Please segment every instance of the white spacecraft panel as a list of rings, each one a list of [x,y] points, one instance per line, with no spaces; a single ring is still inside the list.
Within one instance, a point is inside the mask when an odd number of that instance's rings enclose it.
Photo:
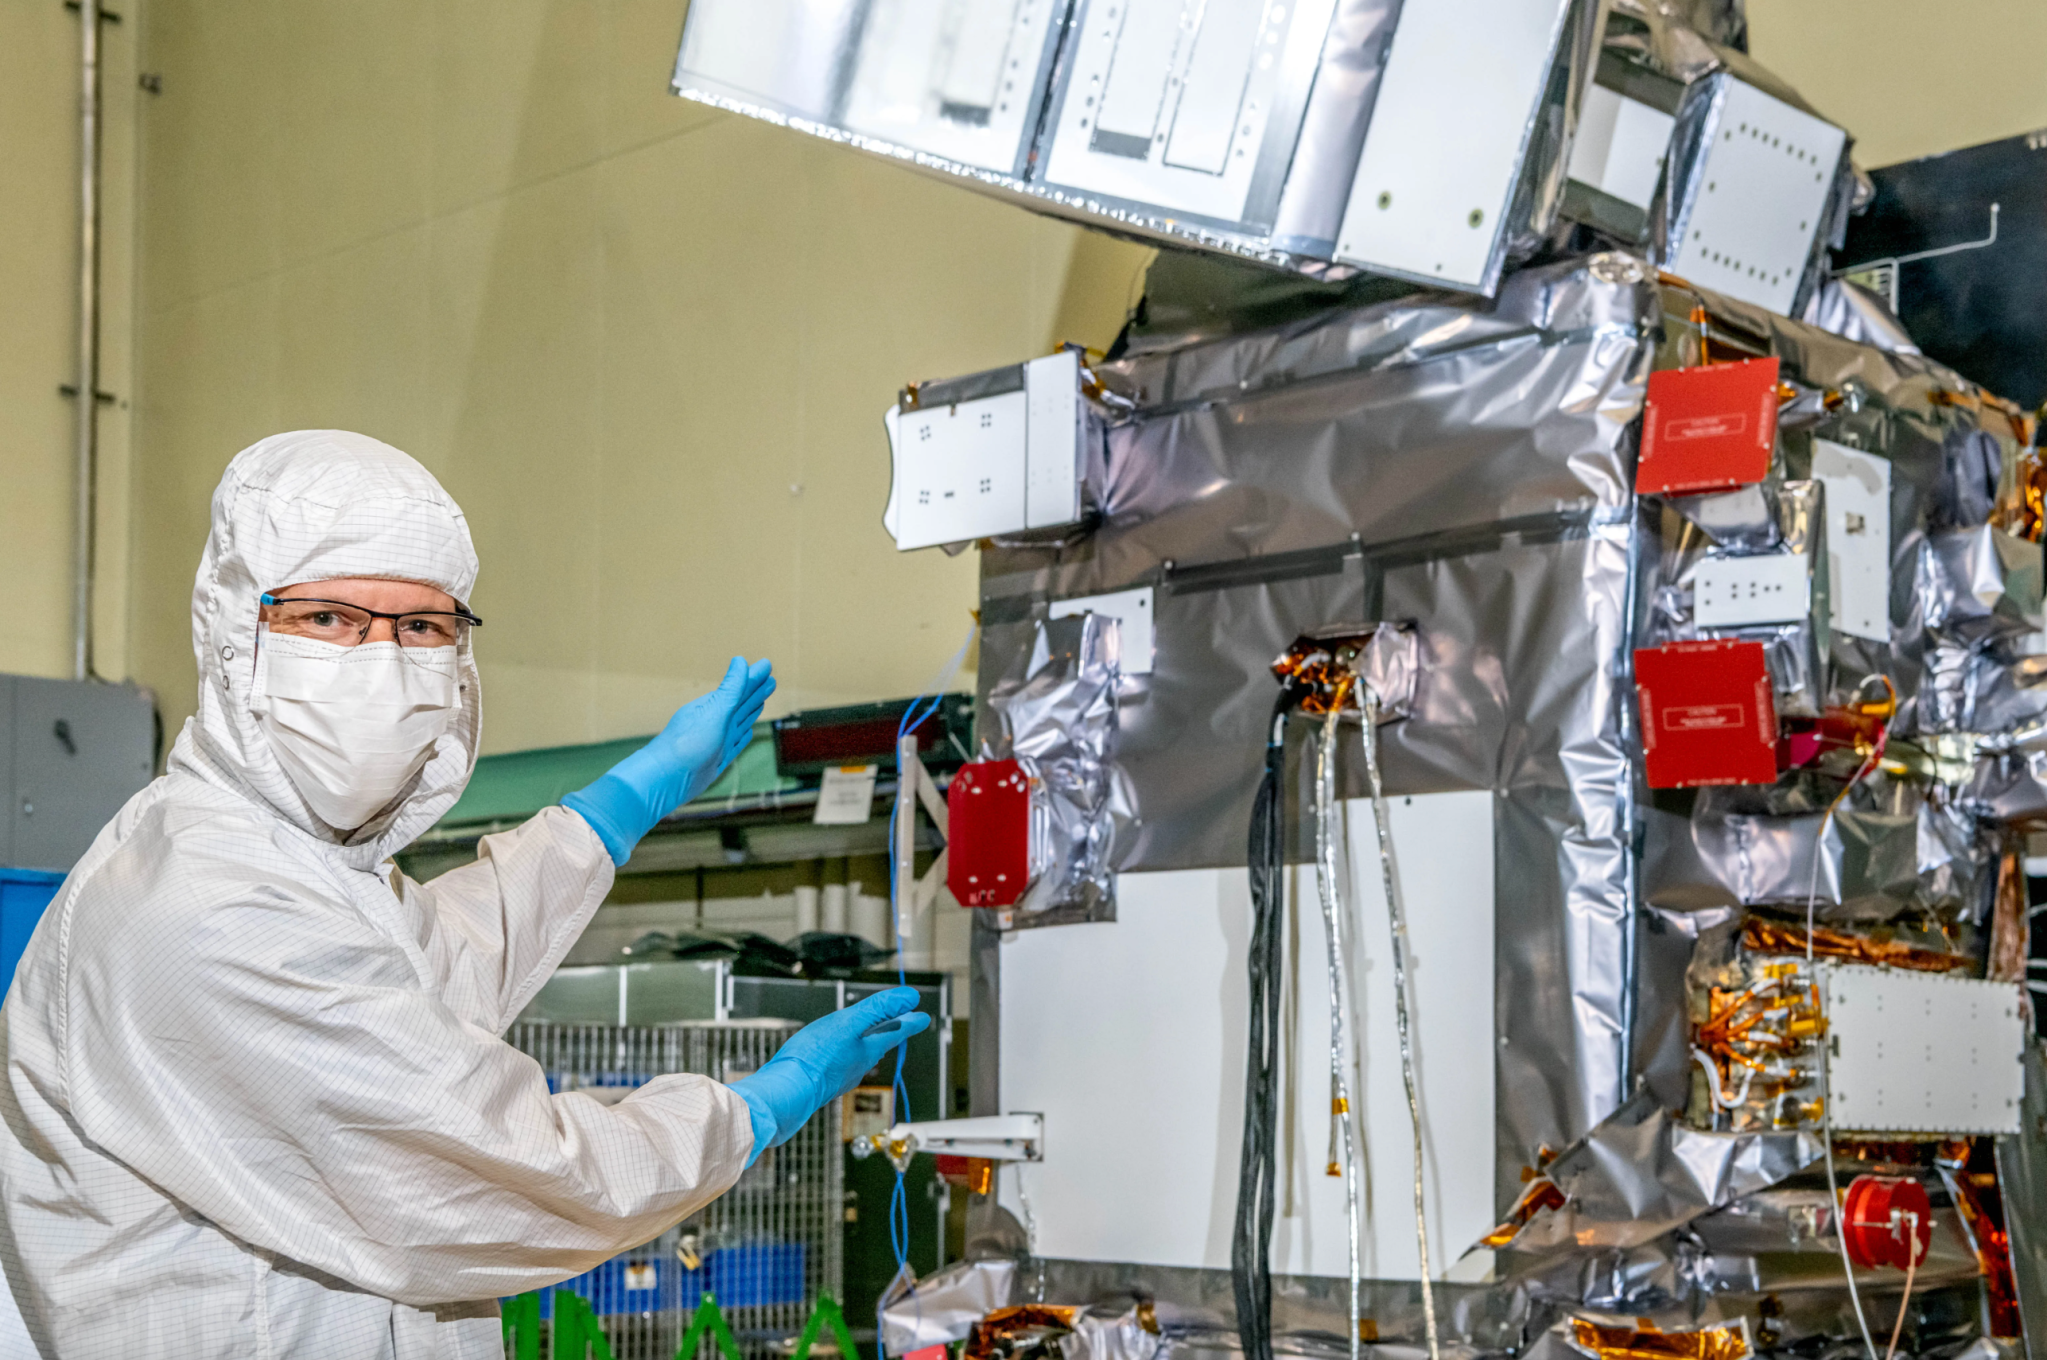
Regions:
[[[1241,1129],[1247,1012],[1245,962],[1250,912],[1243,869],[1120,874],[1116,922],[1019,931],[1001,945],[999,1092],[1003,1110],[1040,1112],[1046,1120],[1046,1161],[1001,1172],[1001,1201],[1022,1219],[1021,1182],[1045,1257],[1228,1269]],[[1392,799],[1392,834],[1402,868],[1423,1116],[1425,1183],[1435,1276],[1498,1221],[1490,1168],[1495,1134],[1494,880],[1492,795],[1458,792]],[[1362,1082],[1354,1093],[1362,1127],[1368,1208],[1361,1246],[1369,1278],[1417,1279],[1411,1131],[1395,1042],[1388,930],[1368,803],[1346,804],[1355,1011],[1360,1021]],[[1274,1226],[1273,1269],[1282,1273],[1342,1276],[1347,1268],[1343,1181],[1326,1175],[1329,1123],[1327,978],[1312,868],[1289,873],[1299,934],[1298,990],[1289,1042],[1293,1112],[1282,1112],[1281,1201],[1292,1206]],[[1132,1214],[1131,1186],[1169,1186]]]
[[[1045,179],[1056,186],[1146,205],[1168,216],[1194,216],[1232,224],[1270,206],[1250,202],[1254,180],[1278,188],[1267,159],[1288,157],[1334,0],[1082,0],[1072,28],[1073,60],[1057,102]],[[1272,126],[1276,115],[1291,126]]]
[[[1068,350],[972,379],[982,394],[963,401],[935,400],[907,411],[893,405],[883,414],[893,456],[893,477],[883,523],[903,551],[1068,524],[1080,518],[1085,424],[1077,353]]]
[[[1081,517],[1081,442],[1084,437],[1084,410],[1080,392],[1080,356],[1075,351],[1065,350],[1026,363],[1027,418],[1025,527],[1042,528],[1074,523]]]
[[[2007,1135],[2019,1132],[2024,1089],[2023,1063],[2027,1029],[2020,984],[1860,966],[1835,966],[1824,969],[1829,1045],[1829,1090],[1832,1126],[1844,1131]]]
[[[1337,242],[1336,259],[1359,267],[1488,293],[1497,285],[1497,243],[1572,0],[1405,0]]]
[[[1587,90],[1571,149],[1568,172],[1570,178],[1647,212],[1663,170],[1675,121],[1671,114],[1596,82]]]
[[[1021,531],[1025,526],[1027,421],[1025,392],[1020,389],[970,401],[903,412],[892,406],[886,415],[896,471],[886,521],[901,551]]]
[[[1810,257],[1845,142],[1845,132],[1742,81],[1725,76],[1702,165],[1695,171],[1681,215],[1682,239],[1669,269],[1697,285],[1788,315]]]
[[[1832,629],[1878,642],[1890,641],[1891,517],[1890,509],[1891,467],[1888,460],[1818,437],[1813,441],[1812,474],[1824,487]]]
[[[875,0],[862,34],[842,122],[848,129],[948,159],[1005,174],[1021,174],[1035,128],[1057,27],[1066,10],[1063,0]]]

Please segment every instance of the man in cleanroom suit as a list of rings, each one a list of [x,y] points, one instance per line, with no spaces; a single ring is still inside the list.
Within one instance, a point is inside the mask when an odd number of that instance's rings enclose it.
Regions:
[[[550,1095],[542,1070],[499,1038],[583,930],[640,835],[708,784],[742,747],[773,684],[767,664],[736,662],[718,689],[681,709],[660,735],[590,787],[480,845],[477,861],[420,885],[390,859],[455,803],[475,766],[481,710],[468,599],[478,569],[463,514],[428,472],[404,453],[358,434],[317,430],[275,436],[238,454],[217,489],[192,603],[200,698],[160,777],[125,806],[68,877],[31,939],[5,1003],[0,1148],[0,1266],[38,1351],[67,1360],[226,1357],[499,1357],[498,1298],[556,1283],[657,1235],[731,1187],[743,1169],[925,1023],[908,988],[892,990],[803,1029],[757,1074],[729,1087],[697,1075],[662,1075],[609,1107],[582,1093]]]

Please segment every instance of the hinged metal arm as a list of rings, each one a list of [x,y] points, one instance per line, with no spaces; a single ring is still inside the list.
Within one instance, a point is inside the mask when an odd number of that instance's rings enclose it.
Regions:
[[[916,1152],[966,1157],[992,1162],[1038,1162],[1043,1160],[1043,1117],[1036,1113],[1012,1113],[1007,1115],[895,1124],[887,1133],[853,1140],[851,1150],[857,1159],[882,1152],[897,1170],[905,1170]]]
[[[942,840],[947,835],[949,819],[945,801],[921,759],[914,734],[901,736],[898,746],[898,783],[892,833],[895,933],[898,952],[908,950],[913,916],[934,909],[940,886],[946,881],[947,851],[942,847],[934,863],[920,879],[913,870],[916,844],[915,819],[920,804],[934,824]]]

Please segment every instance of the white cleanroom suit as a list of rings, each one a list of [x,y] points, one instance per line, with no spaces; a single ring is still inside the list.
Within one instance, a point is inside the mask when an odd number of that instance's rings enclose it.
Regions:
[[[477,567],[463,515],[429,473],[405,454],[360,435],[314,431],[275,436],[238,454],[218,489],[192,604],[201,698],[158,779],[127,804],[69,876],[31,939],[5,1003],[0,1149],[0,1265],[42,1354],[74,1360],[223,1357],[500,1357],[497,1299],[565,1279],[656,1235],[731,1186],[753,1150],[748,1107],[731,1089],[699,1076],[661,1076],[611,1107],[582,1094],[550,1095],[542,1070],[499,1038],[583,929],[612,882],[614,863],[585,819],[558,806],[482,843],[477,861],[421,885],[404,878],[389,858],[453,805],[475,765],[480,717],[478,674],[465,644],[457,660],[461,709],[415,778],[370,824],[347,836],[320,822],[278,762],[261,726],[266,699],[258,594],[288,585],[348,576],[426,582],[466,602]]]

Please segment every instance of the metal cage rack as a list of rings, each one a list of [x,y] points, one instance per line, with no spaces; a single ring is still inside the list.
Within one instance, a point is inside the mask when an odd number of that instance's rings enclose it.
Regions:
[[[557,1290],[581,1297],[601,1327],[615,1360],[672,1360],[704,1295],[713,1296],[748,1360],[786,1354],[823,1294],[842,1298],[844,1178],[839,1104],[834,1101],[785,1144],[767,1151],[728,1192],[660,1237],[540,1294],[540,1328],[552,1338]],[[542,1065],[552,1091],[582,1090],[601,1100],[616,1100],[660,1074],[694,1073],[727,1083],[758,1069],[800,1025],[793,1021],[760,1019],[631,1026],[584,1025],[522,1020],[507,1035],[509,1042]],[[707,1336],[698,1353],[713,1360],[716,1348]]]

